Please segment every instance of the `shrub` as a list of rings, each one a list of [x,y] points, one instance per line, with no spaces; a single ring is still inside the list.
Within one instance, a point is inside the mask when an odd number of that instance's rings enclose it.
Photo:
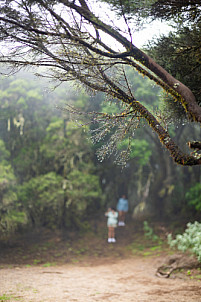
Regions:
[[[201,185],[200,183],[196,183],[194,186],[189,189],[185,196],[186,199],[189,205],[192,206],[197,210],[195,211],[201,211]]]
[[[193,223],[191,223],[189,222],[185,231],[183,234],[178,234],[175,239],[173,239],[171,234],[168,235],[168,243],[170,246],[171,247],[177,247],[177,249],[183,252],[187,251],[188,249],[191,253],[195,254],[199,262],[201,262],[201,223],[200,223],[196,221]]]

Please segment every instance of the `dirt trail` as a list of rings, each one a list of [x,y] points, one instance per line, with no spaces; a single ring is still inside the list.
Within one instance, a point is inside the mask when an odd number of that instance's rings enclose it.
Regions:
[[[117,228],[117,244],[107,244],[107,230],[105,220],[98,225],[95,233],[88,233],[84,236],[75,234],[71,235],[56,231],[54,232],[40,231],[15,240],[11,245],[0,244],[0,302],[71,302],[75,301],[82,302],[106,301],[119,302],[201,302],[201,279],[200,270],[196,271],[198,279],[187,276],[186,270],[174,279],[159,278],[155,275],[157,268],[164,263],[170,251],[164,246],[153,246],[150,242],[146,241],[142,231],[137,224],[131,221],[123,228]]]
[[[108,257],[82,264],[64,264],[59,266],[45,267],[40,266],[7,268],[0,269],[0,297],[4,294],[10,298],[10,302],[18,301],[29,302],[69,302],[73,301],[86,302],[98,301],[131,302],[201,302],[201,282],[197,280],[183,279],[171,279],[159,278],[155,276],[155,272],[162,258],[154,257],[145,258],[138,256],[122,260],[116,260],[112,262]]]

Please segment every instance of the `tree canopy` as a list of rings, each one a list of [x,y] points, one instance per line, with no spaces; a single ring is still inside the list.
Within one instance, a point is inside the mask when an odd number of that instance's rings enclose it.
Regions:
[[[2,45],[0,60],[2,64],[9,66],[11,72],[27,66],[40,67],[47,67],[38,70],[43,74],[59,82],[75,80],[85,86],[89,91],[94,92],[103,91],[108,97],[108,101],[117,100],[122,104],[121,113],[116,115],[104,113],[102,117],[116,122],[125,121],[122,133],[122,138],[135,128],[139,121],[145,120],[159,138],[161,143],[167,148],[175,162],[182,165],[201,165],[201,156],[197,153],[187,153],[179,148],[170,135],[159,116],[155,114],[138,99],[132,90],[127,76],[128,68],[133,68],[143,75],[147,77],[162,88],[166,93],[172,96],[171,103],[177,102],[183,107],[189,120],[201,124],[201,108],[195,96],[187,86],[156,62],[145,52],[135,46],[135,41],[128,20],[124,14],[124,25],[119,25],[105,16],[102,10],[97,11],[97,4],[101,1],[76,0],[78,1],[60,0],[53,1],[47,0],[5,0],[1,2],[0,27],[1,31],[0,38]],[[188,146],[194,146],[190,142]]]
[[[143,24],[145,19],[153,20],[157,19],[164,20],[174,20],[182,26],[184,22],[189,25],[193,23],[200,23],[200,0],[136,0],[127,0],[123,1],[117,0],[101,0],[110,4],[117,10],[119,15],[125,14],[131,18],[135,15],[137,18],[137,22],[142,22]]]

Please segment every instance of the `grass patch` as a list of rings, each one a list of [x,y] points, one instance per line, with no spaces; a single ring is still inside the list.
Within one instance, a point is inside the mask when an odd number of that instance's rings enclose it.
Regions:
[[[158,242],[158,244],[156,245],[150,240],[145,240],[143,243],[143,244],[139,242],[134,242],[126,247],[128,251],[129,250],[134,254],[145,255],[143,256],[149,255],[157,253],[156,252],[160,254],[160,252],[164,250],[163,242]]]
[[[77,259],[72,259],[72,263],[77,264],[75,263],[79,263],[79,260]]]
[[[84,247],[80,248],[74,251],[76,255],[78,255],[86,253],[88,250],[88,248],[87,248]]]
[[[34,259],[33,262],[34,265],[36,265],[40,263],[42,261],[39,259]]]
[[[196,279],[201,280],[201,274],[198,274],[193,277]]]
[[[162,250],[162,246],[160,245],[156,245],[158,246],[154,246],[149,249],[152,251],[156,251],[157,249],[157,252]]]
[[[13,298],[13,296],[7,296],[6,294],[2,294],[4,295],[0,296],[0,302],[7,301]]]
[[[134,242],[135,243],[132,243],[126,247],[127,249],[132,251],[132,253],[137,253],[135,252],[143,251],[145,248],[146,247],[142,244]]]
[[[148,256],[153,255],[153,252],[151,251],[146,251],[148,252],[144,252],[143,255],[144,256]]]
[[[14,298],[15,298],[15,301],[20,301],[20,298],[16,297],[12,295],[11,295],[4,294],[0,296],[0,302],[8,301]]]
[[[44,264],[43,263],[43,267],[51,267],[56,265],[56,263],[54,262],[48,262]]]

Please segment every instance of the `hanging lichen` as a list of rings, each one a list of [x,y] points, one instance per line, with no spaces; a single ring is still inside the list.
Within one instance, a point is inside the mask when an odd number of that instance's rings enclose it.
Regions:
[[[16,127],[20,129],[20,135],[23,135],[23,131],[24,125],[25,120],[22,114],[21,113],[18,115],[18,119],[14,117],[13,119],[13,123]],[[9,129],[8,131],[10,131]]]

